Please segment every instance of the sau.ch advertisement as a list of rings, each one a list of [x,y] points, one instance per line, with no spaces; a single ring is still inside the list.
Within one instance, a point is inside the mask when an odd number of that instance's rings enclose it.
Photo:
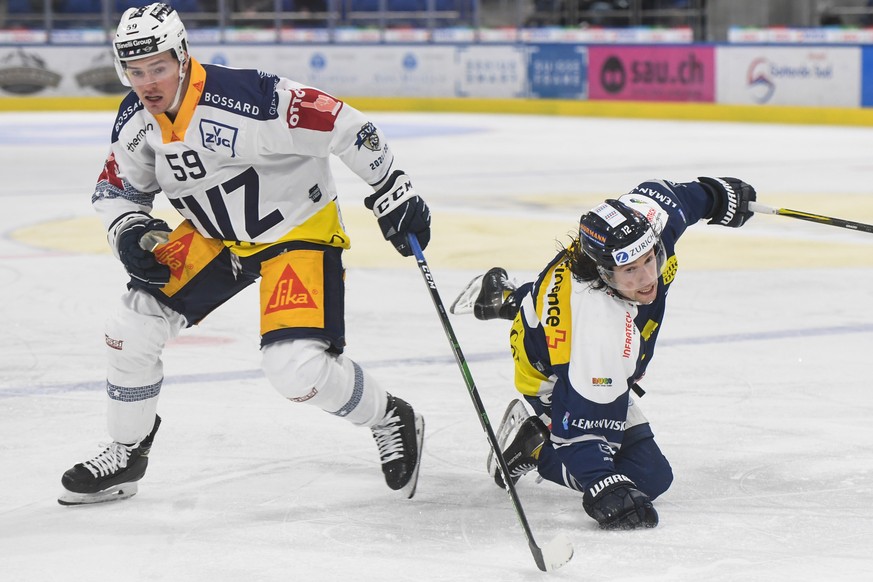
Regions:
[[[713,102],[715,98],[714,48],[709,46],[621,46],[589,46],[589,98],[593,100],[624,101],[684,102]]]

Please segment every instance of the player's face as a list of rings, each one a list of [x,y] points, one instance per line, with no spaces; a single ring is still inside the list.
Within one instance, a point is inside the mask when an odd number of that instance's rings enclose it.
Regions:
[[[660,271],[655,247],[640,258],[630,264],[614,267],[612,286],[628,299],[643,304],[650,304],[656,299]]]
[[[162,113],[176,113],[169,110],[175,98],[179,84],[179,61],[169,50],[159,54],[127,63],[125,73],[133,88],[149,113],[156,115]]]

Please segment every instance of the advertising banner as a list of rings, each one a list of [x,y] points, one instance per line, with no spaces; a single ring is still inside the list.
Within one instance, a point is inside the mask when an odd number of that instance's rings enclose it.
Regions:
[[[127,93],[128,89],[119,82],[109,47],[93,47],[73,48],[30,46],[0,47],[0,96],[95,96]]]
[[[873,106],[873,46],[864,46],[862,54],[862,89],[861,104],[864,108]]]
[[[199,45],[191,54],[203,64],[217,64],[238,68],[253,68],[274,73],[337,95],[348,96],[395,96],[456,97],[456,48],[449,46],[354,46],[318,45],[314,47],[263,45]],[[0,96],[77,96],[123,94],[129,90],[119,82],[113,63],[109,47],[90,47],[0,46]],[[501,92],[500,96],[519,96],[524,90],[524,59],[513,64],[515,80],[510,83],[514,89]],[[472,95],[481,90],[494,92],[496,80],[485,83],[466,83]]]
[[[538,98],[575,99],[586,99],[588,90],[588,51],[586,47],[576,45],[558,44],[533,45],[529,50],[528,77],[531,96]]]
[[[717,95],[719,104],[740,104],[845,107],[859,107],[861,99],[861,50],[857,47],[825,47],[821,46],[775,47],[761,45],[753,47],[720,47],[717,52]]]
[[[274,73],[337,95],[352,96],[407,96],[450,97],[455,95],[455,51],[454,47],[403,45],[382,46],[316,45],[310,47],[298,46],[220,46],[201,47],[194,53],[209,62],[239,68],[256,68]]]
[[[714,102],[715,96],[714,50],[712,46],[589,46],[588,51],[589,59],[589,98],[593,100],[627,101],[690,102]]]
[[[501,98],[524,97],[526,93],[526,62],[524,48],[517,46],[491,46],[472,45],[457,47],[457,97],[484,97]]]

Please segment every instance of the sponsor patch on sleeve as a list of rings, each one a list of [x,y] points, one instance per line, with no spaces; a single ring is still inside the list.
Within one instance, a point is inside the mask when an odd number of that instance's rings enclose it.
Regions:
[[[286,121],[290,129],[300,128],[328,132],[333,130],[337,116],[344,103],[314,88],[292,90],[291,99],[286,114]]]

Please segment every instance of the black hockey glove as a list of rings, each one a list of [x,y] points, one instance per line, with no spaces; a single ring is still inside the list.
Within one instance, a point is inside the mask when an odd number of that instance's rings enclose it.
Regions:
[[[652,528],[658,525],[658,515],[647,495],[637,489],[634,483],[626,476],[619,474],[613,474],[602,478],[591,484],[585,490],[583,496],[583,506],[587,514],[598,522],[601,529],[613,530],[618,529],[625,530],[641,528]]]
[[[391,242],[402,256],[412,256],[412,251],[408,243],[407,233],[415,234],[422,249],[426,248],[430,238],[430,229],[431,215],[427,204],[416,194],[407,175],[399,170],[395,170],[387,180],[384,186],[365,199],[365,206],[374,212],[385,239]]]
[[[136,216],[126,215],[120,218],[118,223],[110,229],[110,237],[114,237],[117,254],[131,278],[131,285],[146,288],[161,288],[170,281],[170,270],[168,266],[157,261],[153,252],[155,242],[143,244],[143,238],[153,239],[154,235],[146,237],[148,233],[168,233],[172,230],[165,221],[153,218],[144,213],[136,213]],[[148,250],[142,246],[150,246]]]
[[[708,224],[716,224],[736,228],[741,226],[753,216],[754,212],[749,209],[749,201],[756,201],[756,191],[752,186],[736,178],[726,177],[715,178],[707,177],[699,177],[698,181],[713,197],[714,202],[713,209],[709,215],[704,217],[710,219]]]

